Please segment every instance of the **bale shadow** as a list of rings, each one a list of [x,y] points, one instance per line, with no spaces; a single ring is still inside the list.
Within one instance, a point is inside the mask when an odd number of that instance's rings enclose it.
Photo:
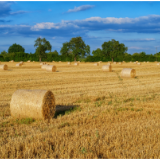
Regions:
[[[56,110],[54,118],[56,118],[61,115],[62,116],[66,114],[70,114],[72,112],[79,110],[81,110],[79,105],[56,105]]]

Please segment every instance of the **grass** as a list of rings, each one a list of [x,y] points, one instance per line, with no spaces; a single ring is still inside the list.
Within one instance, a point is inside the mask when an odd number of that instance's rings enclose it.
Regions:
[[[41,70],[38,62],[33,63],[27,63],[21,68],[16,68],[14,63],[8,63],[11,72],[0,72],[0,88],[1,92],[0,101],[0,158],[5,159],[25,158],[52,159],[68,158],[79,159],[92,159],[96,158],[111,159],[140,159],[160,158],[160,151],[159,147],[160,141],[160,111],[159,107],[160,89],[160,80],[159,69],[154,63],[144,64],[140,66],[128,63],[121,65],[113,65],[114,72],[103,73],[101,66],[106,64],[104,62],[98,68],[93,68],[93,63],[81,63],[78,68],[70,66],[68,69],[68,64],[55,62],[59,72],[49,73]],[[55,116],[49,121],[36,120],[29,118],[19,119],[15,119],[11,117],[9,105],[13,93],[18,89],[41,89],[50,90],[55,94],[56,105],[67,109],[62,111],[56,112]],[[136,69],[136,78],[125,78],[123,79],[119,76],[122,68],[132,68]]]

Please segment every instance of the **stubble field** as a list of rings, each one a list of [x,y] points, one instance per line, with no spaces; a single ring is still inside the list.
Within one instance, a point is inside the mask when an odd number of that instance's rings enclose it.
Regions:
[[[78,66],[71,65],[67,65],[67,62],[55,63],[48,64],[55,64],[57,68],[57,72],[48,72],[41,69],[39,62],[26,62],[20,67],[16,67],[16,62],[3,62],[0,64],[8,64],[8,70],[4,71],[0,70],[0,158],[77,158],[106,158],[144,158],[160,158],[160,99],[160,67],[155,63],[143,63],[139,65],[132,63],[112,64],[112,72],[105,72],[100,68],[107,63],[101,63],[100,66],[94,66],[93,63],[82,63]],[[38,89],[51,90],[55,96],[57,112],[51,121],[34,120],[30,118],[18,120],[11,117],[10,110],[10,103],[12,95],[18,89]],[[121,78],[120,73],[123,68],[134,68],[136,71],[136,78]]]

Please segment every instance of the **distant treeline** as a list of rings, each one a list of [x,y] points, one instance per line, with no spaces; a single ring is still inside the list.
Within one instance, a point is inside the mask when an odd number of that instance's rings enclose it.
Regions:
[[[146,55],[145,52],[140,52],[142,53],[134,53],[133,55],[125,53],[125,55],[120,57],[114,58],[114,61],[118,62],[123,61],[129,62],[130,61],[141,61],[139,62],[148,61],[152,62],[156,61],[160,61],[160,52],[154,55],[150,54],[151,55]],[[20,61],[29,61],[27,60],[35,61],[39,62],[39,59],[35,53],[31,53],[15,52],[17,53],[12,53],[0,54],[0,61],[8,61],[13,60],[17,62]],[[74,61],[74,57],[70,55],[67,56],[67,57],[64,55],[59,55],[58,52],[56,52],[57,51],[46,53],[46,56],[42,58],[42,61],[48,61],[46,62],[56,61],[60,61],[64,62],[69,61]],[[94,56],[88,55],[88,56],[81,58],[82,57],[77,58],[77,61],[91,62],[104,61],[102,62],[112,61],[112,60],[109,56],[108,58],[101,56]]]
[[[132,54],[132,55],[127,53],[128,47],[127,47],[122,43],[113,39],[111,41],[105,42],[101,45],[102,49],[98,48],[97,49],[92,51],[92,55],[90,55],[90,46],[85,44],[81,37],[77,37],[73,38],[68,42],[63,43],[62,47],[59,54],[56,50],[52,52],[51,51],[52,46],[49,41],[48,42],[45,38],[41,39],[39,36],[35,42],[34,47],[36,47],[35,52],[36,53],[25,53],[25,49],[20,45],[16,43],[9,47],[8,52],[4,51],[1,52],[0,57],[0,61],[8,61],[13,60],[18,62],[19,61],[29,61],[27,60],[36,61],[45,61],[49,62],[54,61],[75,61],[94,62],[101,61],[105,62],[110,61],[114,61],[118,62],[123,61],[129,62],[130,61],[141,61],[139,62],[148,61],[152,62],[155,61],[160,61],[160,52],[153,55],[152,54],[148,55],[144,52],[136,53]]]

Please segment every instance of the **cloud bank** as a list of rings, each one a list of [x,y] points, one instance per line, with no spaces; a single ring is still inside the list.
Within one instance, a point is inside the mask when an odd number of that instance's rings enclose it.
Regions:
[[[87,10],[92,8],[96,6],[93,5],[81,5],[83,6],[75,7],[73,8],[75,9],[69,9],[67,12],[67,13],[76,12]]]

